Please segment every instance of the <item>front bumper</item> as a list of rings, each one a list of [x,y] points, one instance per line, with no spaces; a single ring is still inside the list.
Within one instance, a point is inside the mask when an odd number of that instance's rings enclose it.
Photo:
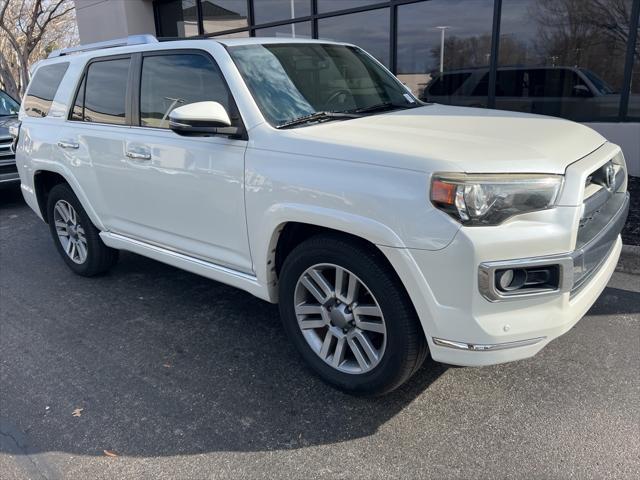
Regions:
[[[603,291],[615,269],[623,245],[619,235],[629,209],[629,195],[623,192],[615,211],[601,229],[586,242],[576,239],[575,232],[582,213],[580,207],[562,207],[538,213],[495,229],[468,228],[462,230],[447,248],[439,251],[381,248],[396,269],[415,305],[429,343],[432,358],[443,363],[466,366],[482,366],[518,360],[533,356],[552,340],[568,331],[582,318]],[[517,297],[492,301],[482,294],[482,275],[478,273],[480,266],[497,258],[512,258],[502,264],[537,261],[563,264],[564,280],[557,290],[539,295]],[[549,254],[531,258],[526,253],[543,250]]]

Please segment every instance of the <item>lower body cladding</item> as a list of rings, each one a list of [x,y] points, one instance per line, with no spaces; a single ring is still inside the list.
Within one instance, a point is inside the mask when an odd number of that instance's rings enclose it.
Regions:
[[[434,360],[448,364],[466,366],[484,366],[524,359],[533,356],[552,340],[567,332],[584,316],[605,288],[616,267],[622,246],[619,234],[624,224],[629,208],[628,193],[619,194],[616,208],[603,227],[586,242],[576,237],[580,213],[580,207],[564,207],[536,213],[527,218],[507,223],[499,227],[476,227],[462,228],[447,248],[437,251],[380,247],[392,264],[406,287],[420,318]]]

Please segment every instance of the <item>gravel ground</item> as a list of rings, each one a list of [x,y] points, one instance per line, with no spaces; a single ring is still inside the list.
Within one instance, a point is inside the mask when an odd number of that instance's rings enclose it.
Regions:
[[[590,312],[567,334],[551,343],[534,359],[486,368],[448,368],[430,361],[403,387],[382,399],[357,399],[331,389],[306,369],[283,334],[275,307],[237,290],[126,252],[110,274],[91,279],[74,276],[58,256],[45,225],[16,196],[0,192],[0,476],[1,480],[36,479],[83,479],[328,478],[625,479],[640,479],[640,277],[618,273]]]
[[[623,243],[630,245],[640,245],[640,177],[630,177],[629,178],[628,189],[631,196],[631,204],[628,219],[622,234]]]

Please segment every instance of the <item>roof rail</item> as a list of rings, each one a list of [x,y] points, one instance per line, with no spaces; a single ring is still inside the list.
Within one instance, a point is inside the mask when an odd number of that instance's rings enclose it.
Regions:
[[[123,38],[122,38],[99,42],[62,49],[58,49],[51,52],[48,56],[48,58],[53,58],[77,53],[110,48],[135,45],[157,43],[158,41],[155,36],[148,34],[142,34],[140,35],[133,35]]]

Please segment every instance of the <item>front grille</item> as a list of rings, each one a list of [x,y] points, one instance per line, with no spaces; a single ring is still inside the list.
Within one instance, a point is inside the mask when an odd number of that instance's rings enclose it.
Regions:
[[[14,154],[11,148],[12,140],[9,136],[4,138],[0,138],[0,165],[5,160],[14,159]]]
[[[583,200],[584,210],[580,221],[574,258],[574,274],[573,293],[577,292],[600,267],[611,251],[625,222],[628,210],[628,195],[626,191],[626,173],[622,164],[611,160],[591,173],[587,178]]]
[[[0,164],[0,175],[15,173],[17,173],[17,168],[15,163],[10,164],[4,165]]]

